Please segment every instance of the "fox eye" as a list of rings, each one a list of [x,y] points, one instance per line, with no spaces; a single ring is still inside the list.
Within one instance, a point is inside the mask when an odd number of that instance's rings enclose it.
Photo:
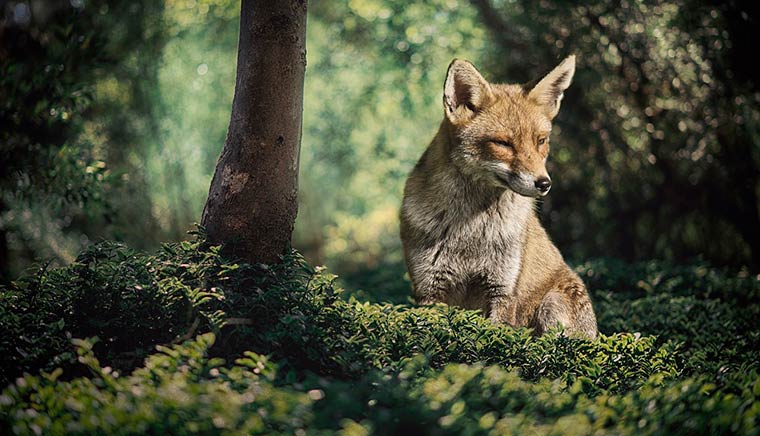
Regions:
[[[539,137],[538,142],[539,147],[540,145],[544,145],[546,142],[546,138],[540,138]]]

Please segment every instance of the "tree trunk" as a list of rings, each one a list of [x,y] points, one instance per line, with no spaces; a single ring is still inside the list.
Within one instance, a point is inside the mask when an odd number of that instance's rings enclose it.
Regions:
[[[242,0],[236,84],[231,118],[223,151],[217,164],[202,218],[202,224],[206,229],[209,242],[223,245],[223,253],[251,262],[276,263],[289,247],[297,211],[297,181],[302,121],[304,76],[306,64],[305,38],[307,5],[305,0]]]

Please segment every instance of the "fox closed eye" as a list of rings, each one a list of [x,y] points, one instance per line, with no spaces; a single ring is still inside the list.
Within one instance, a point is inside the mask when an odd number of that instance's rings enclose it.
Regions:
[[[492,139],[489,141],[502,147],[510,149],[514,149],[514,145],[511,142],[502,140]]]

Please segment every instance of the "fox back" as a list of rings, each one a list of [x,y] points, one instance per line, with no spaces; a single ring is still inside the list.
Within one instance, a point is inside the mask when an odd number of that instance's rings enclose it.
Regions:
[[[557,115],[564,91],[571,84],[576,60],[571,55],[533,86],[488,83],[470,62],[455,60],[450,64],[444,86],[444,118],[437,133],[407,180],[401,212],[401,238],[416,300],[421,304],[444,303],[480,310],[494,322],[531,327],[538,335],[561,324],[567,333],[594,338],[597,333],[596,320],[586,288],[578,276],[569,268],[541,225],[534,211],[535,198],[548,194],[552,183],[545,165],[550,150],[549,139],[553,118]]]

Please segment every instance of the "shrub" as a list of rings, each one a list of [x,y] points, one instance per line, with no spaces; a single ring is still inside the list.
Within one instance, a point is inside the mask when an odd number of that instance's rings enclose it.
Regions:
[[[208,357],[208,347],[214,342],[214,334],[205,334],[180,346],[162,347],[145,361],[145,366],[125,377],[99,364],[92,352],[92,342],[77,340],[79,360],[92,371],[92,378],[81,377],[64,383],[57,380],[61,371],[21,378],[0,395],[0,424],[18,434],[104,433],[109,434],[298,434],[308,429],[310,434],[342,433],[348,435],[375,434],[589,434],[599,431],[616,434],[756,433],[760,417],[760,382],[746,386],[740,395],[723,394],[707,381],[688,379],[663,387],[654,379],[628,394],[585,395],[581,379],[570,386],[558,380],[524,381],[518,373],[496,366],[448,364],[440,371],[433,371],[422,355],[407,361],[402,372],[371,371],[352,382],[310,376],[303,382],[284,387],[276,378],[277,370],[266,358],[249,351],[232,366],[224,366],[222,360]]]
[[[24,371],[51,370],[59,366],[68,366],[76,360],[69,340],[73,337],[99,337],[96,350],[108,364],[120,368],[135,367],[156,344],[167,343],[180,338],[196,324],[204,323],[202,330],[209,330],[220,321],[208,301],[220,295],[205,291],[205,286],[213,277],[224,281],[227,266],[221,266],[215,249],[200,251],[197,245],[186,243],[164,246],[163,251],[155,255],[139,253],[110,241],[89,247],[79,255],[74,263],[65,268],[51,269],[43,266],[34,274],[22,278],[0,293],[0,323],[5,334],[0,335],[0,363],[2,367],[0,382],[7,383],[9,377]]]
[[[677,266],[662,262],[653,261],[630,265],[618,261],[596,260],[580,266],[578,270],[590,286],[601,328],[610,331],[632,331],[647,335],[658,335],[658,344],[667,340],[679,342],[686,375],[710,374],[720,383],[730,383],[733,374],[757,374],[760,367],[760,332],[757,327],[760,316],[760,276],[751,276],[745,270],[733,274],[726,270],[714,269],[702,264]]]
[[[214,355],[233,358],[242,349],[252,349],[280,360],[283,370],[355,378],[370,370],[384,368],[401,369],[404,359],[424,353],[436,369],[450,362],[499,364],[520,370],[525,379],[562,378],[570,383],[579,377],[587,377],[595,389],[627,390],[636,387],[656,373],[672,378],[680,372],[673,343],[657,344],[655,337],[640,337],[625,333],[602,336],[595,342],[552,335],[535,338],[526,330],[494,325],[477,313],[441,305],[421,308],[399,305],[363,303],[339,298],[341,290],[333,285],[335,277],[309,265],[294,252],[282,265],[273,268],[225,263],[215,248],[204,248],[201,241],[166,246],[156,255],[141,254],[111,243],[97,245],[84,252],[73,265],[63,269],[43,270],[3,293],[9,334],[3,341],[3,373],[10,377],[22,371],[48,370],[74,363],[74,354],[68,343],[70,337],[99,337],[95,350],[106,364],[123,371],[132,370],[155,344],[174,342],[208,331],[221,333]]]
[[[593,261],[578,268],[590,285],[603,334],[595,342],[566,337],[557,332],[534,338],[529,330],[493,325],[478,313],[442,305],[425,307],[363,302],[337,288],[335,276],[307,264],[297,253],[290,253],[279,266],[237,264],[221,258],[217,248],[205,246],[202,240],[165,245],[161,251],[147,255],[107,241],[88,248],[68,268],[42,268],[0,292],[0,361],[3,386],[16,379],[0,396],[0,426],[21,433],[296,433],[391,434],[395,433],[444,434],[609,432],[619,434],[756,433],[760,411],[757,348],[758,284],[755,277],[698,267],[676,267],[655,263],[630,266],[612,261]],[[399,287],[387,286],[396,296]]]
[[[119,434],[211,434],[233,429],[241,434],[261,434],[273,432],[291,434],[303,425],[308,411],[308,395],[284,388],[275,388],[271,382],[274,374],[272,367],[265,358],[249,352],[230,369],[219,365],[224,361],[207,358],[207,350],[214,340],[213,334],[205,334],[181,346],[159,347],[159,352],[146,359],[144,366],[125,378],[109,367],[102,367],[92,353],[92,342],[77,340],[79,360],[92,371],[93,378],[80,377],[68,382],[59,382],[60,370],[40,376],[26,376],[4,391],[1,398],[3,427],[20,434],[61,434],[84,433]]]

